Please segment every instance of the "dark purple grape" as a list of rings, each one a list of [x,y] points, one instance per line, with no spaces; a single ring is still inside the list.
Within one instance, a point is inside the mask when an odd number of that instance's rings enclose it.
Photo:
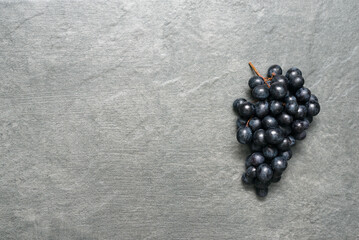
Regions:
[[[257,86],[265,84],[264,80],[260,77],[258,76],[254,76],[250,78],[248,82],[249,87],[252,89],[253,89]]]
[[[278,144],[282,142],[284,138],[284,136],[282,132],[279,128],[271,128],[267,130],[266,129],[265,138],[267,143],[272,144]]]
[[[277,75],[273,77],[272,82],[273,83],[278,82],[284,84],[287,88],[288,82],[288,80],[285,76],[281,75]]]
[[[276,83],[272,83],[269,90],[270,96],[274,99],[280,99],[284,98],[287,92],[287,89],[285,85],[279,82],[274,82]]]
[[[243,173],[241,179],[243,183],[247,185],[251,185],[253,181],[254,180],[251,180],[247,178],[245,173]]]
[[[277,148],[268,146],[267,146],[262,149],[263,155],[266,157],[264,158],[271,159],[272,159],[278,155],[278,151]]]
[[[272,167],[274,173],[280,173],[280,174],[284,172],[287,167],[287,161],[284,157],[280,156],[279,156],[275,158],[274,158],[271,163],[271,167]]]
[[[286,112],[292,115],[295,115],[297,113],[299,106],[297,102],[295,101],[292,102],[287,104],[286,104],[285,108]]]
[[[267,76],[270,77],[272,77],[273,73],[275,76],[283,74],[282,73],[282,68],[278,65],[273,65],[271,66],[270,66],[267,72]]]
[[[247,121],[248,120],[241,118],[243,117],[238,117],[236,123],[238,128],[243,127],[246,125]]]
[[[252,130],[248,127],[242,127],[244,128],[239,128],[237,132],[237,138],[238,142],[242,143],[243,144],[247,144],[251,142],[252,138]]]
[[[288,88],[293,92],[294,92],[302,87],[303,87],[304,83],[304,78],[301,76],[295,76],[297,77],[293,77],[289,79],[288,84]]]
[[[253,117],[249,122],[248,126],[252,129],[252,132],[254,132],[259,129],[261,128],[262,124],[261,125],[261,120],[259,118],[255,117]]]
[[[284,138],[282,142],[278,144],[277,145],[277,149],[281,151],[286,151],[290,149],[290,145],[291,143],[289,138]]]
[[[278,123],[276,119],[273,117],[269,115],[268,115],[262,119],[262,127],[265,129],[274,128],[278,127]]]
[[[255,132],[254,131],[253,138],[253,143],[262,147],[266,146],[267,144],[265,138],[265,131],[266,130],[260,129]]]
[[[256,167],[263,163],[264,163],[265,159],[264,155],[262,153],[258,152],[255,152],[251,154],[248,161],[250,162],[250,165]]]
[[[317,97],[315,96],[317,95],[311,94],[309,101],[314,101],[319,102]]]
[[[302,76],[302,74],[301,70],[295,67],[293,67],[289,69],[288,70],[286,74],[286,76],[288,79],[298,76]]]
[[[260,101],[255,104],[255,113],[257,117],[262,118],[269,114],[269,105],[267,101]]]
[[[253,98],[260,100],[266,100],[264,99],[268,98],[269,94],[269,90],[267,86],[265,85],[260,85],[256,86],[252,91],[252,94]]]
[[[309,101],[311,95],[311,91],[307,88],[303,87],[299,89],[296,92],[296,97],[299,102],[301,102],[305,103],[305,102]]]
[[[237,113],[238,113],[239,105],[247,101],[245,100],[247,99],[241,98],[236,99],[233,103],[233,110]]]
[[[302,105],[300,105],[299,104],[298,109],[294,116],[295,116],[296,119],[304,119],[307,114],[307,110],[306,106]]]
[[[305,125],[304,127],[303,121],[299,120],[295,120],[292,124],[292,131],[295,133],[300,133],[304,131],[305,129]]]
[[[261,181],[257,178],[255,178],[254,183],[255,187],[259,189],[263,189],[268,188],[268,187],[271,183],[270,181],[266,182],[263,182]],[[258,172],[258,169],[257,170]]]
[[[242,176],[242,181],[246,184],[251,184],[253,183],[256,176],[256,168],[252,166],[251,166],[247,168],[245,172]]]
[[[295,134],[292,136],[297,140],[303,140],[306,136],[306,131],[302,131],[302,132]]]
[[[310,124],[308,120],[303,120],[302,122],[304,126],[304,130],[307,130],[309,128]]]
[[[268,194],[268,188],[256,188],[256,195],[259,197],[266,197]]]
[[[281,113],[282,113],[283,109],[284,109],[283,102],[277,100],[273,100],[270,102],[269,109],[271,114],[273,115],[277,115]]]
[[[295,96],[293,95],[289,95],[285,97],[284,102],[287,104],[294,102],[297,102],[297,100]]]
[[[277,118],[278,123],[281,125],[285,126],[289,126],[293,121],[293,117],[290,115],[284,112],[280,114]]]
[[[320,111],[320,106],[318,102],[314,101],[310,101],[306,103],[307,113],[308,116],[316,116]]]
[[[276,183],[280,181],[281,180],[281,176],[280,175],[278,176],[273,176],[271,180],[272,183]]]
[[[247,168],[246,172],[245,172],[247,177],[251,179],[254,179],[256,176],[256,168],[252,166],[248,167],[250,168]]]
[[[271,168],[268,164],[264,163],[260,165],[259,165],[257,169],[256,176],[257,179],[261,182],[269,182],[271,179],[273,175],[273,172]]]
[[[239,115],[243,117],[243,118],[247,118],[247,119],[253,115],[255,111],[254,106],[252,103],[248,102],[243,102],[245,103],[240,104],[238,110]]]
[[[291,159],[292,155],[292,151],[289,149],[288,151],[282,152],[281,152],[277,155],[280,156],[284,157],[287,161]]]

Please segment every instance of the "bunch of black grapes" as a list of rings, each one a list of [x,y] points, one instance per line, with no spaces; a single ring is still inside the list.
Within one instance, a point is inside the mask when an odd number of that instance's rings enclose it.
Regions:
[[[308,88],[304,87],[304,81],[301,70],[294,67],[290,68],[284,76],[281,67],[277,65],[271,66],[268,70],[267,77],[262,77],[250,63],[253,69],[258,75],[250,78],[248,83],[252,91],[252,97],[257,100],[252,103],[242,98],[236,99],[233,104],[233,108],[239,115],[237,122],[237,139],[240,143],[249,145],[252,152],[246,159],[245,163],[246,169],[242,176],[243,183],[248,184],[254,184],[258,196],[265,197],[268,193],[268,186],[272,183],[280,181],[281,176],[287,167],[287,163],[292,156],[291,147],[295,145],[297,140],[303,140],[306,136],[306,131],[309,127],[313,119],[320,111],[320,106],[317,98]]]

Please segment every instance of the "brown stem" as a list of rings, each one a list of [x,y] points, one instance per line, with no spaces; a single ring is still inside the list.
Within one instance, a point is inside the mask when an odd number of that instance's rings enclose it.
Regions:
[[[268,78],[263,77],[257,70],[251,62],[249,62],[249,64],[252,69],[258,76],[262,78],[268,87],[269,89],[270,87],[271,86],[267,83],[268,79]],[[273,78],[273,75],[272,76]]]
[[[265,78],[257,71],[257,70],[251,62],[249,62],[249,64],[252,69],[257,75],[263,79]]]
[[[246,127],[250,126],[249,125],[249,123],[252,118],[252,115],[248,120],[246,124]]]

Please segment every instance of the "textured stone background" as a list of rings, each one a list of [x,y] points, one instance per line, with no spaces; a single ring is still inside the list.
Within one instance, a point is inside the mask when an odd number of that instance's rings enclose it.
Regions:
[[[0,165],[0,239],[359,239],[359,167],[358,150],[359,24],[359,1],[265,1],[161,1],[126,0],[121,2],[111,1],[4,1],[0,3]],[[295,65],[302,69],[308,87],[320,98],[323,110],[312,126],[306,139],[295,148],[293,157],[282,181],[272,186],[266,200],[258,200],[251,188],[245,188],[240,181],[245,157],[249,151],[235,141],[235,116],[230,105],[236,97],[248,97],[247,81],[252,74],[247,62],[252,60],[262,73],[272,64],[278,63],[286,69]]]

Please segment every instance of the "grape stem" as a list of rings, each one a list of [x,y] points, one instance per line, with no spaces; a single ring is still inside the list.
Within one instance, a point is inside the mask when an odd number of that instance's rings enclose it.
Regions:
[[[253,116],[251,116],[248,120],[246,124],[246,127],[250,126],[249,125],[249,123]]]
[[[264,80],[265,79],[257,70],[251,62],[249,62],[249,64],[253,71],[260,77]]]
[[[249,64],[251,68],[257,75],[258,76],[262,78],[267,86],[268,86],[269,89],[270,87],[270,85],[266,82],[271,80],[272,80],[272,79],[275,75],[275,73],[272,73],[272,76],[270,78],[266,78],[261,75],[250,61]]]

